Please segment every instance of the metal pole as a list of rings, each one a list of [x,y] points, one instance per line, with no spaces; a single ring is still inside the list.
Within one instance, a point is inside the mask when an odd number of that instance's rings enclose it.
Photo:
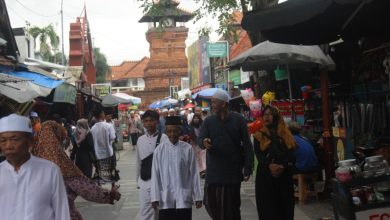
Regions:
[[[291,114],[291,118],[292,120],[296,120],[295,114],[293,106],[292,91],[291,81],[291,77],[288,61],[286,63],[287,74],[288,78],[289,96],[290,108]]]
[[[286,62],[286,66],[288,78],[289,94],[289,98],[291,103],[292,101],[292,91],[291,80],[291,76],[289,68],[289,66],[288,62]]]
[[[64,51],[64,34],[63,19],[63,0],[61,0],[61,21],[62,37],[62,50],[61,61],[62,65],[65,65],[64,56],[65,56]]]

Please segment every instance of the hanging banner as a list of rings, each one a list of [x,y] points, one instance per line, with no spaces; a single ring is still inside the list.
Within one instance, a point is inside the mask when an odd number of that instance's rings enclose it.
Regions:
[[[233,82],[235,86],[236,85],[240,85],[241,83],[241,74],[240,70],[233,70],[229,72],[229,81]]]
[[[210,65],[210,60],[208,56],[207,48],[208,42],[208,37],[200,37],[199,42],[199,46],[200,64],[200,68],[202,75],[201,79],[199,80],[203,83],[201,84],[209,83],[211,82]]]
[[[209,42],[207,45],[207,51],[208,57],[213,58],[218,57],[225,58],[223,57],[228,57],[228,52],[229,48],[228,43],[227,41],[222,41],[218,42]]]
[[[188,66],[189,76],[190,84],[190,88],[194,88],[200,85],[200,79],[199,81],[200,75],[199,63],[198,54],[198,48],[197,41],[187,48]]]

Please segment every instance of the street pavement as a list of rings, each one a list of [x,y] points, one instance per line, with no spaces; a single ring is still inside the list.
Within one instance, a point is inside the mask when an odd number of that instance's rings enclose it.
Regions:
[[[136,187],[135,173],[136,163],[135,151],[132,151],[128,143],[124,143],[124,149],[120,153],[120,158],[117,167],[120,171],[121,180],[119,181],[120,187],[119,191],[122,193],[122,199],[113,205],[103,204],[99,204],[86,201],[79,197],[76,201],[76,205],[85,220],[137,220],[138,218],[137,214],[139,209],[138,196],[138,191]],[[309,220],[313,219],[317,220],[321,217],[327,217],[332,216],[332,210],[329,201],[309,201],[309,203],[301,206],[296,204],[295,209],[295,220]],[[255,202],[255,194],[254,181],[253,177],[250,181],[242,183],[241,192],[241,212],[242,220],[258,220]],[[206,220],[210,219],[204,207],[197,209],[194,206],[193,211],[193,220]],[[111,188],[109,184],[103,186],[108,189]]]

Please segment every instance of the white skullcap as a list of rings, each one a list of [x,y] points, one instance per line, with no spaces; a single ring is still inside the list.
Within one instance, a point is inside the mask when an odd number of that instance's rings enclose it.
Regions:
[[[162,112],[168,112],[168,109],[163,109]]]
[[[31,112],[30,115],[30,117],[38,117],[38,114],[35,112]]]
[[[32,127],[30,119],[26,117],[15,114],[11,114],[11,115],[4,117],[0,119],[0,133],[5,132],[14,131],[18,131],[23,132],[32,133]]]
[[[228,103],[230,98],[227,92],[221,89],[217,89],[212,97],[214,98],[225,102]]]
[[[182,116],[185,114],[185,110],[183,110],[180,112],[180,116],[181,114]]]
[[[176,111],[172,108],[168,110],[170,111],[168,112],[174,112]]]

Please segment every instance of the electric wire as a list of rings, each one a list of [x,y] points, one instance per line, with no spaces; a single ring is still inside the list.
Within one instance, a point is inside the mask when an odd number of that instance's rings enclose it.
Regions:
[[[49,15],[44,15],[40,13],[35,11],[21,3],[19,0],[14,0],[24,8],[32,13],[33,13],[39,16],[44,17],[54,17],[59,15],[61,13],[59,12],[55,13],[57,14]]]

